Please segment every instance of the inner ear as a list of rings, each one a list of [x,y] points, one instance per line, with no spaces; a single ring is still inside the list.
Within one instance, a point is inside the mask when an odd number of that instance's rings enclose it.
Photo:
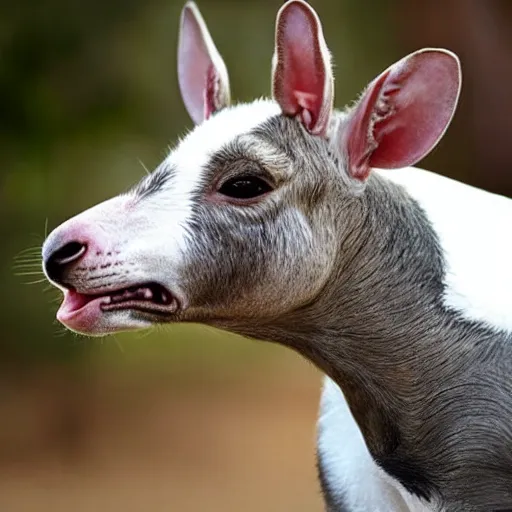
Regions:
[[[228,74],[226,66],[213,41],[199,10],[194,2],[188,2],[182,10],[178,49],[178,76],[180,89],[185,106],[195,124],[199,124],[210,117],[214,113],[230,104],[230,91]]]
[[[341,138],[342,149],[348,160],[348,172],[356,179],[363,180],[367,178],[372,167],[387,169],[399,168],[413,165],[423,158],[435,147],[449,125],[457,106],[461,83],[460,63],[457,57],[449,51],[437,49],[425,49],[412,54],[393,65],[372,82],[353,111],[349,115],[348,122],[343,124]]]
[[[321,23],[315,11],[303,0],[290,0],[279,11],[276,22],[275,49],[273,61],[272,87],[273,97],[279,104],[284,114],[298,117],[307,130],[314,135],[324,135],[327,130],[333,107],[333,78],[329,53],[324,38]]]

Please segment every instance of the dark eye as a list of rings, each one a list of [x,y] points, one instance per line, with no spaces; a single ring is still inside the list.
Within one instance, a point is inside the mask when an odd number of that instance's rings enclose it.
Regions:
[[[244,177],[238,177],[229,179],[221,185],[218,191],[221,194],[225,196],[237,199],[251,199],[262,195],[272,190],[272,187],[267,182],[260,178],[253,176],[246,176]]]

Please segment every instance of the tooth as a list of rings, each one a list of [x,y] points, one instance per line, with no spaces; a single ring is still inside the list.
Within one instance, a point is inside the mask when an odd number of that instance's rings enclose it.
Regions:
[[[177,302],[174,298],[169,306],[169,311],[173,313],[177,311],[178,306]]]
[[[166,304],[169,300],[169,298],[167,293],[163,288],[160,293],[160,299],[162,303]]]
[[[151,300],[153,298],[153,294],[150,288],[144,288],[143,291],[143,298],[147,300]]]

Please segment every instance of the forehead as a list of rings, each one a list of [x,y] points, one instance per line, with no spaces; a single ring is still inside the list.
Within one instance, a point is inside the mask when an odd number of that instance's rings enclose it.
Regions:
[[[224,109],[202,124],[198,126],[184,138],[166,160],[169,165],[178,169],[187,168],[202,169],[212,156],[239,136],[249,132],[281,112],[279,106],[272,100],[258,100],[251,103],[238,105]]]
[[[188,203],[200,183],[208,163],[217,152],[227,146],[239,136],[250,132],[270,119],[279,115],[281,111],[278,105],[272,100],[261,99],[250,103],[237,105],[222,110],[200,125],[196,126],[177,146],[154,172],[141,181],[133,191],[134,195],[140,199],[152,197],[158,192],[165,190],[179,196],[180,203]]]

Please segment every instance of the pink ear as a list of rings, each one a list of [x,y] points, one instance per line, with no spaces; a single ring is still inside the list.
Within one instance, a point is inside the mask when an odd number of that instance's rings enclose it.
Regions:
[[[187,2],[182,11],[178,50],[178,76],[180,89],[185,106],[194,123],[198,124],[207,119],[215,112],[229,105],[230,99],[229,79],[226,67],[222,58],[218,52],[199,11],[194,2]]]
[[[272,88],[274,97],[285,115],[298,117],[311,134],[322,135],[326,133],[333,107],[333,79],[330,61],[330,55],[325,42],[320,21],[314,10],[303,0],[291,0],[282,6],[277,16],[275,50],[273,64]]]
[[[386,169],[399,168],[413,165],[424,157],[435,147],[450,123],[457,105],[461,83],[460,61],[454,54],[445,50],[433,49],[424,49],[407,56],[389,68],[372,82],[349,117],[348,124],[343,129],[342,149],[348,158],[348,171],[356,179],[363,180],[367,178],[373,166]]]

